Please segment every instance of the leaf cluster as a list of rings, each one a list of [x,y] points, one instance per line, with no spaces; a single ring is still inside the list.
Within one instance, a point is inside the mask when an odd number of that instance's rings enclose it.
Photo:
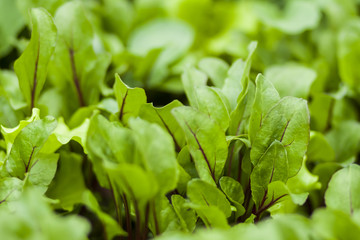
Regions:
[[[356,0],[338,1],[305,0],[271,1],[159,0],[141,1],[112,0],[92,1],[76,1],[58,0],[41,1],[3,0],[0,6],[0,239],[163,239],[358,239],[360,232],[360,170],[358,156],[360,152],[360,125],[359,50],[360,24]]]

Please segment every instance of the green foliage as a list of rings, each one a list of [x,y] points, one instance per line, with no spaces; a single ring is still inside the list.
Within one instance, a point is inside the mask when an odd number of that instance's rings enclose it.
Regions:
[[[123,239],[134,240],[157,239],[296,239],[300,240],[357,239],[360,233],[360,178],[359,157],[360,149],[359,26],[358,1],[318,0],[313,1],[297,0],[268,1],[164,0],[114,0],[92,1],[58,0],[2,0],[0,7],[0,239]]]
[[[27,47],[21,56],[14,64],[14,68],[19,80],[19,85],[24,97],[31,109],[35,106],[39,95],[45,83],[47,71],[47,67],[54,50],[56,41],[57,33],[56,27],[50,14],[45,10],[40,8],[36,8],[31,11],[32,27],[32,37]]]

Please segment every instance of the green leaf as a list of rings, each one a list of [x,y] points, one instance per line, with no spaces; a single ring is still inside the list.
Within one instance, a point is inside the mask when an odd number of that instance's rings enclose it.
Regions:
[[[312,239],[312,227],[311,223],[309,219],[303,216],[295,214],[282,214],[273,219],[267,219],[255,225],[253,224],[240,224],[234,228],[234,230],[227,236],[229,240],[235,238],[240,235],[240,236],[246,239],[260,240],[263,239],[276,239],[287,240],[285,239],[307,240]]]
[[[46,79],[47,71],[47,67],[54,50],[56,41],[57,33],[56,27],[50,14],[45,9],[39,8],[35,8],[31,10],[32,26],[32,36],[28,46],[20,57],[16,61],[14,65],[14,69],[19,79],[20,88],[27,102],[31,109],[35,106]]]
[[[332,177],[329,183],[328,188],[325,194],[325,198],[326,206],[330,208],[343,211],[347,213],[352,213],[356,210],[360,209],[360,200],[359,196],[360,190],[360,165],[352,164],[347,167],[336,172]]]
[[[342,167],[340,164],[339,164],[335,162],[326,162],[324,163],[320,163],[316,165],[312,171],[313,173],[314,174],[319,177],[319,182],[321,183],[320,196],[318,196],[322,199],[316,199],[322,202],[320,203],[323,204],[323,200],[325,192],[327,189],[328,184],[331,178],[335,172],[343,168]]]
[[[104,7],[103,11],[105,12],[104,17],[104,21],[106,24],[108,26],[123,39],[126,37],[130,28],[131,27],[135,12],[134,10],[134,6],[130,3],[125,1],[109,0],[105,0],[103,3]],[[120,25],[123,27],[119,28],[119,26]]]
[[[174,142],[176,150],[179,152],[185,144],[185,136],[180,126],[176,121],[174,117],[171,113],[171,109],[178,107],[183,106],[183,104],[177,100],[175,100],[163,107],[155,107],[150,103],[142,105],[139,111],[139,117],[153,123],[156,123],[168,132],[171,136]]]
[[[179,231],[181,228],[179,219],[173,207],[170,203],[168,198],[165,196],[157,196],[152,205],[152,217],[150,217],[149,222],[149,227],[153,234],[155,235],[157,232],[154,220],[156,218],[157,219],[158,231],[159,234],[167,234],[167,232],[172,232]]]
[[[158,48],[166,48],[159,60],[165,62],[169,61],[173,61],[181,55],[191,46],[193,39],[193,34],[192,30],[186,23],[178,21],[170,20],[154,20],[140,27],[134,31],[130,37],[129,42],[129,51],[137,55],[143,56],[147,54],[150,50]]]
[[[190,68],[185,70],[181,77],[183,86],[188,100],[190,105],[196,108],[199,108],[199,97],[196,92],[197,88],[206,86],[207,80],[207,78],[205,74],[200,71],[199,71],[194,68]]]
[[[251,174],[251,186],[252,194],[255,204],[260,207],[262,200],[266,197],[267,187],[271,182],[275,181],[279,181],[286,182],[288,178],[289,167],[286,150],[282,143],[276,140],[275,140],[269,147],[256,164]]]
[[[15,139],[8,157],[6,161],[6,168],[11,176],[17,177],[24,180],[24,174],[30,172],[34,166],[38,164],[42,165],[44,163],[40,163],[42,160],[38,154],[48,138],[52,132],[55,128],[57,123],[55,119],[51,117],[46,117],[46,118],[32,122],[21,130]]]
[[[93,164],[94,170],[101,185],[109,188],[107,175],[103,167],[104,162],[125,163],[130,163],[134,161],[134,157],[133,153],[135,150],[132,135],[130,130],[119,126],[119,123],[114,122],[110,122],[98,113],[91,118],[87,134],[86,143],[86,147],[89,157]]]
[[[176,189],[180,194],[182,194],[186,193],[187,184],[192,178],[180,164],[178,165],[179,173],[179,177]]]
[[[31,167],[31,171],[29,173],[28,180],[32,185],[40,190],[40,192],[46,192],[50,183],[51,183],[55,175],[57,169],[57,165],[59,156],[58,154],[48,154],[40,153],[36,155],[36,160]]]
[[[329,121],[328,125],[330,125],[333,127],[337,127],[342,124],[348,121],[358,121],[358,112],[357,107],[351,99],[347,98],[341,95],[346,93],[349,90],[346,90],[346,86],[345,89],[344,93],[340,93],[339,97],[334,96],[336,100],[332,102],[333,106],[332,105],[333,108],[331,113],[332,115],[332,119],[329,119]]]
[[[272,66],[266,69],[265,74],[266,79],[272,82],[281,97],[292,96],[306,99],[308,96],[310,91],[310,87],[317,77],[316,72],[312,69],[298,64],[290,63],[286,63],[288,64]]]
[[[182,196],[178,195],[172,195],[171,198],[171,202],[174,208],[174,210],[178,217],[183,231],[188,232],[193,232],[196,226],[197,217],[194,210],[189,208],[190,207],[186,207],[186,201]]]
[[[243,90],[245,86],[245,82],[249,76],[251,64],[251,61],[257,46],[257,42],[251,42],[248,47],[248,58],[244,61],[240,59],[233,63],[228,72],[228,76],[225,80],[222,90],[224,94],[229,100],[231,110],[234,110],[237,105],[239,101],[239,95]]]
[[[212,185],[206,182],[199,179],[193,179],[188,183],[187,194],[188,197],[193,204],[206,207],[216,207],[224,214],[227,219],[231,214],[231,209],[230,204],[225,196],[219,189]]]
[[[74,205],[82,202],[82,195],[86,189],[82,171],[82,163],[83,161],[81,156],[77,154],[64,151],[60,151],[59,165],[52,183],[46,193],[49,198],[56,199],[60,201],[56,206],[58,206],[67,211],[73,211]]]
[[[317,93],[312,96],[312,100],[309,104],[309,108],[311,116],[311,129],[317,131],[322,132],[331,126],[328,125],[331,124],[332,116],[330,115],[334,104],[335,99],[327,94],[323,93]]]
[[[359,47],[357,40],[360,33],[360,21],[357,19],[353,19],[355,20],[348,21],[341,29],[338,36],[337,43],[338,48],[337,49],[337,55],[339,66],[339,73],[342,80],[345,83],[358,94],[360,93],[359,82],[358,78],[360,75],[360,70],[356,66],[358,62],[359,53],[358,52]]]
[[[196,212],[203,221],[206,227],[210,228],[227,229],[229,228],[226,218],[224,214],[218,207],[214,206],[206,206],[193,204],[189,204],[187,205],[196,211]]]
[[[283,182],[278,181],[270,183],[268,187],[268,198],[265,202],[267,205],[270,201],[270,195],[272,200],[281,197],[269,210],[270,214],[273,216],[286,213],[296,213],[298,207],[304,205],[304,204],[308,198],[309,194],[314,192],[314,190],[320,189],[321,185],[318,181],[319,177],[310,173],[306,167],[305,160],[303,165],[299,172],[295,177],[289,178],[286,184]]]
[[[23,97],[20,89],[19,82],[16,75],[13,71],[4,70],[0,70],[0,95],[3,95],[9,102],[11,106],[14,110],[20,109],[26,106],[26,103]]]
[[[177,157],[177,161],[191,178],[197,178],[199,177],[195,167],[195,165],[191,155],[189,151],[189,148],[187,144],[186,146],[182,148]]]
[[[138,88],[130,88],[125,84],[123,83],[118,74],[115,75],[114,93],[118,103],[119,109],[119,119],[125,123],[127,123],[129,118],[132,116],[134,117],[138,116],[139,110],[142,105],[146,103],[146,95],[144,89]]]
[[[4,97],[0,96],[0,124],[3,128],[4,126],[8,127],[12,127],[16,126],[19,121],[16,113],[12,108],[8,100]]]
[[[262,2],[256,2],[254,7],[255,7],[256,14],[262,22],[266,25],[270,26],[279,30],[285,33],[294,35],[302,33],[306,30],[313,29],[319,24],[320,20],[320,12],[318,7],[315,3],[306,1],[292,1],[286,2],[284,9],[280,9],[274,4],[270,2]]]
[[[64,111],[74,112],[79,106],[81,107],[97,103],[99,99],[100,91],[105,74],[110,62],[110,55],[104,52],[96,53],[92,45],[94,37],[92,26],[87,17],[83,3],[79,2],[67,2],[57,9],[55,16],[55,22],[58,29],[59,40],[55,50],[54,56],[49,67],[49,76],[52,84],[61,90],[68,98],[64,100],[66,102],[63,107]]]
[[[97,200],[91,191],[89,191],[89,190],[84,192],[82,198],[83,204],[87,206],[92,212],[94,212],[102,223],[105,229],[106,235],[106,239],[109,240],[113,239],[116,236],[124,236],[127,234],[112,217],[103,211],[102,210]]]
[[[264,118],[263,123],[254,140],[251,152],[251,160],[254,165],[256,165],[261,157],[267,150],[272,143],[276,140],[282,144],[286,150],[288,162],[288,176],[291,177],[295,175],[300,169],[304,155],[306,151],[309,140],[309,114],[306,101],[302,99],[291,97],[284,97],[272,108]]]
[[[199,66],[200,70],[207,74],[213,83],[217,88],[222,88],[226,79],[228,70],[229,70],[229,65],[223,60],[218,58],[210,57],[206,57],[208,58],[204,58],[199,62]]]
[[[57,149],[63,145],[67,144],[70,140],[73,140],[79,143],[83,148],[85,153],[87,153],[86,144],[86,138],[89,126],[90,119],[86,119],[81,125],[76,128],[70,130],[68,126],[65,124],[63,119],[59,117],[57,126],[46,142],[41,151],[43,153],[52,153],[56,151]]]
[[[176,188],[176,186],[178,179],[178,167],[176,159],[174,142],[169,134],[164,129],[157,125],[138,118],[136,119],[132,119],[128,122],[134,134],[134,139],[141,158],[145,168],[146,169],[154,174],[160,188],[160,193],[166,193]]]
[[[236,141],[234,142],[238,141],[242,143],[246,146],[246,148],[250,149],[251,148],[251,144],[249,140],[245,137],[247,137],[245,133],[244,135],[234,136],[226,136],[226,140],[227,140],[229,146],[232,142]]]
[[[319,177],[315,174],[312,174],[309,170],[306,165],[306,161],[303,161],[303,164],[300,170],[297,175],[293,177],[288,179],[287,184],[287,186],[292,194],[298,194],[309,193],[314,190],[320,189],[322,185],[319,181]]]
[[[360,233],[360,227],[351,219],[349,215],[341,211],[330,209],[318,209],[312,216],[311,222],[313,226],[313,230],[314,236],[317,239],[353,239],[353,240],[357,239]]]
[[[238,97],[236,108],[231,112],[230,117],[230,122],[228,132],[231,135],[237,136],[244,133],[247,133],[251,114],[253,107],[255,95],[255,87],[254,83],[247,78],[244,81],[244,87],[239,96]]]
[[[326,134],[326,138],[332,148],[335,152],[335,161],[342,163],[351,163],[355,161],[355,156],[359,150],[360,132],[360,123],[353,121],[346,121],[340,125],[333,128]]]
[[[34,189],[29,189],[23,194],[19,200],[13,203],[11,209],[5,208],[0,208],[0,238],[5,239],[12,239],[16,238],[25,239],[49,239],[60,240],[64,238],[68,239],[81,240],[87,239],[87,236],[90,231],[90,223],[81,217],[73,215],[63,216],[54,213],[48,203],[47,204],[42,196]]]
[[[35,121],[40,119],[40,113],[39,109],[34,108],[32,111],[32,115],[28,119],[20,121],[19,125],[13,128],[7,128],[3,126],[1,126],[1,132],[4,137],[5,141],[6,147],[7,152],[10,152],[12,146],[15,140],[15,139],[22,129],[28,125],[29,124]]]
[[[142,207],[156,196],[161,186],[156,182],[156,178],[154,176],[151,172],[147,172],[139,166],[134,164],[128,164],[124,163],[119,165],[105,164],[105,167],[110,179],[115,183],[116,189],[119,189],[121,195],[124,194],[132,200],[138,203]]]
[[[239,216],[242,216],[245,212],[245,208],[241,205],[244,201],[244,194],[243,189],[240,183],[232,178],[230,177],[225,176],[221,178],[219,182],[222,190],[230,201],[231,202],[233,203],[237,210],[235,214],[235,215],[236,220]]]
[[[155,19],[135,29],[130,36],[128,42],[128,48],[131,54],[142,56],[146,56],[151,51],[158,49],[163,49],[155,61],[150,72],[150,77],[147,83],[150,87],[158,87],[168,75],[168,66],[173,63],[185,54],[191,46],[194,40],[194,31],[185,23],[177,20],[163,19]]]
[[[22,193],[23,189],[24,182],[17,178],[13,177],[8,177],[4,178],[0,178],[0,200],[1,204],[0,206],[2,207],[15,200],[18,200]]]
[[[287,214],[296,212],[297,205],[303,205],[308,197],[308,193],[300,194],[292,194],[289,189],[284,182],[280,181],[273,181],[268,185],[267,194],[262,208],[259,209],[264,209],[264,206],[269,206],[267,210],[272,216],[276,217],[285,213]]]
[[[201,179],[210,183],[213,184],[217,183],[222,174],[226,162],[228,149],[227,148],[227,144],[224,132],[214,121],[205,114],[196,110],[191,107],[180,107],[172,110],[172,112],[182,128],[183,128],[189,146],[189,150],[194,160],[196,169]]]
[[[249,125],[249,133],[250,141],[253,143],[257,133],[261,127],[264,119],[269,110],[280,100],[280,96],[270,81],[266,80],[263,76],[259,74],[256,79],[256,87],[254,103],[252,108]]]
[[[225,132],[229,125],[229,118],[230,118],[228,110],[226,104],[222,101],[226,99],[220,96],[221,92],[217,91],[213,88],[204,86],[206,87],[200,87],[196,89],[196,94],[198,98],[198,109],[203,112],[208,114],[212,119],[216,121],[219,126],[220,126]]]
[[[28,16],[29,9],[37,7],[42,7],[46,9],[52,15],[55,13],[56,9],[64,3],[67,1],[65,0],[38,0],[20,1],[18,0],[16,1],[18,9],[22,11],[24,17],[29,21]]]
[[[24,19],[21,15],[20,11],[17,7],[16,1],[1,1],[0,4],[0,43],[1,41],[0,50],[0,57],[2,57],[9,53],[12,47],[12,44],[15,42],[17,34],[20,32],[24,25]],[[11,26],[8,24],[11,23]]]
[[[331,146],[328,141],[322,133],[312,131],[310,134],[310,139],[308,148],[307,152],[307,156],[309,161],[333,161],[335,158],[335,154],[334,150]]]

